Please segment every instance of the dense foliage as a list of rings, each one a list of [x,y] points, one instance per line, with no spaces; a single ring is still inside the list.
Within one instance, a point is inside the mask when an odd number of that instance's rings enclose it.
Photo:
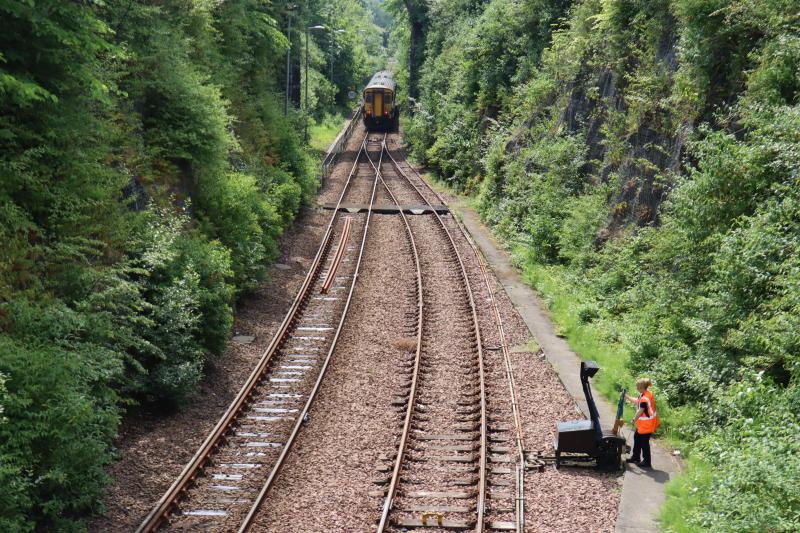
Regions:
[[[800,465],[800,253],[800,27],[796,1],[702,0],[491,0],[483,3],[432,0],[425,58],[415,116],[405,125],[414,153],[454,187],[479,197],[484,217],[523,255],[528,269],[555,276],[575,294],[577,321],[591,326],[605,344],[626,358],[629,373],[653,375],[659,397],[669,405],[671,434],[689,446],[693,464],[665,514],[667,530],[794,531],[800,529],[800,500],[795,485]]]
[[[317,177],[302,138],[304,115],[300,110],[301,50],[305,48],[304,26],[321,23],[344,32],[311,33],[308,113],[321,116],[348,102],[347,89],[369,75],[381,58],[380,37],[365,6],[356,0],[315,0],[290,13],[264,0],[134,0],[123,2],[84,2],[0,0],[0,279],[0,503],[0,531],[79,530],[87,513],[98,511],[106,478],[104,467],[112,460],[111,445],[126,404],[163,409],[183,403],[195,390],[206,366],[223,354],[232,325],[234,298],[259,282],[277,251],[277,239],[317,188]],[[292,105],[284,116],[287,38],[285,30],[290,15],[296,27],[291,36]],[[336,66],[334,80],[327,79],[332,62]]]

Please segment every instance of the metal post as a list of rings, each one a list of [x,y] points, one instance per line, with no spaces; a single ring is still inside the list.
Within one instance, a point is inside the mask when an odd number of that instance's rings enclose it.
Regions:
[[[307,26],[305,30],[305,95],[303,108],[304,112],[304,122],[305,126],[304,131],[304,140],[307,144],[309,139],[308,134],[308,55],[309,47],[308,43],[309,37],[309,29]]]
[[[286,86],[285,97],[284,116],[288,116],[288,104],[290,96],[291,70],[291,34],[292,22],[291,13],[289,13],[288,20],[287,39],[288,43],[286,61]]]
[[[305,29],[305,89],[304,116],[305,129],[304,138],[307,144],[309,139],[308,132],[308,75],[309,53],[309,30],[320,31],[324,31],[328,29],[324,26],[320,25],[314,26],[306,26]]]
[[[333,57],[334,51],[334,39],[336,31],[332,31],[330,35],[330,43],[329,52],[330,56],[329,71],[329,81],[333,84],[333,61],[334,55]]]

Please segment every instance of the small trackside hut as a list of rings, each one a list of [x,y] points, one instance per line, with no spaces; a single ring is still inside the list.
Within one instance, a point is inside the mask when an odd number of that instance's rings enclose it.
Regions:
[[[373,76],[363,91],[364,112],[363,119],[367,131],[397,131],[399,116],[398,109],[396,103],[396,94],[397,86],[390,71],[380,71]]]

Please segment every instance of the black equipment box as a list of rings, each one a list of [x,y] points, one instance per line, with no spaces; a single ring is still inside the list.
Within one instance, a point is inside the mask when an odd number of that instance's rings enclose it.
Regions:
[[[624,438],[615,434],[611,431],[604,431],[600,424],[599,414],[593,398],[589,381],[600,369],[595,361],[583,361],[581,365],[580,375],[583,390],[590,416],[589,420],[577,420],[562,422],[557,425],[557,434],[555,444],[555,462],[557,469],[564,460],[581,463],[592,461],[599,468],[609,470],[619,470],[623,465],[621,458],[626,448],[626,443]],[[574,454],[566,457],[562,457],[563,453]]]
[[[564,422],[559,423],[557,427],[556,448],[559,452],[576,453],[591,453],[596,447],[596,442],[597,436],[591,420],[576,420],[572,421]]]

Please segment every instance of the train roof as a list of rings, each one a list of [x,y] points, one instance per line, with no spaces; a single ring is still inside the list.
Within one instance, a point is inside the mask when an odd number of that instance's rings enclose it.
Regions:
[[[376,73],[371,79],[365,88],[365,90],[373,88],[380,88],[389,89],[395,92],[396,85],[391,72],[387,70],[383,70]]]

